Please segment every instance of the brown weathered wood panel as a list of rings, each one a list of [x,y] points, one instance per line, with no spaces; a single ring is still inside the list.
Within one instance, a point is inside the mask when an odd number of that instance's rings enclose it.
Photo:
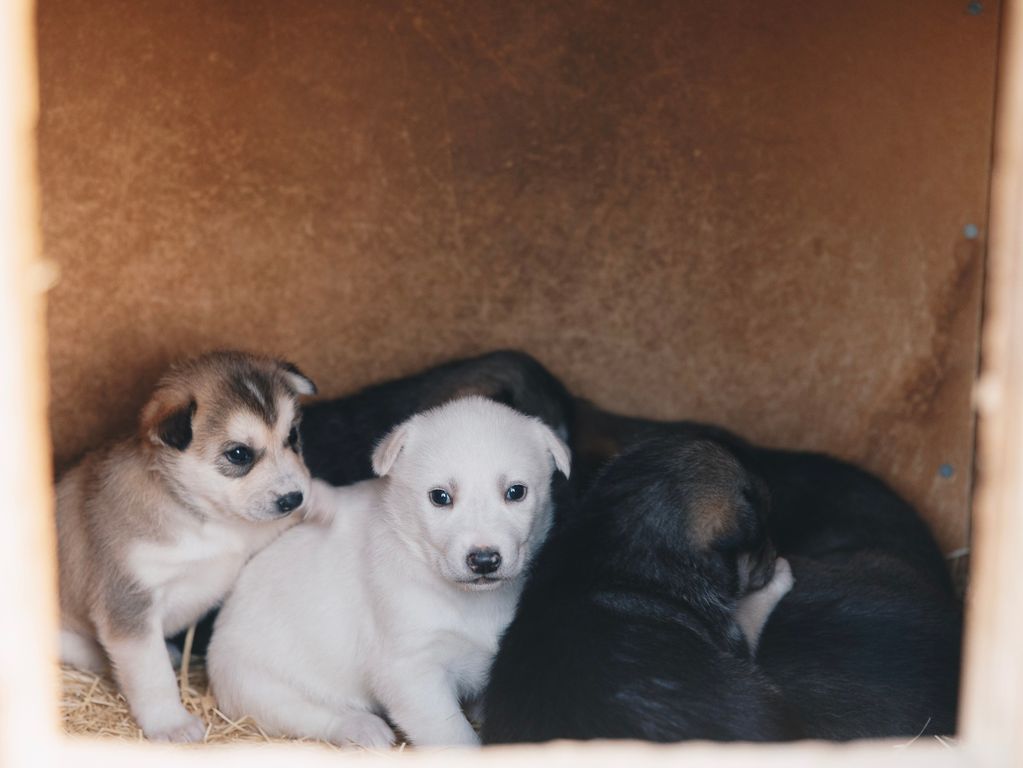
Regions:
[[[973,442],[970,396],[977,354],[998,17],[997,2],[973,16],[963,0],[828,2],[449,2],[166,2],[39,0],[44,251],[63,271],[49,314],[53,433],[58,464],[129,424],[159,369],[172,357],[212,346],[242,346],[280,352],[298,361],[329,395],[446,358],[499,346],[526,348],[600,405],[640,415],[713,419],[767,443],[829,450],[878,472],[922,507],[950,551],[966,542]]]

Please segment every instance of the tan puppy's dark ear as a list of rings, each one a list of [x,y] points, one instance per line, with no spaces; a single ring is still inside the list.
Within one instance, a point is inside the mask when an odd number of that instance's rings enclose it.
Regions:
[[[143,438],[155,445],[165,445],[183,452],[192,441],[192,420],[197,408],[196,400],[186,391],[173,387],[160,387],[141,411],[140,422],[140,430]]]
[[[309,396],[317,394],[318,390],[314,382],[301,371],[295,364],[285,361],[280,361],[280,365],[284,373],[286,379],[297,394],[304,396]]]
[[[567,445],[544,423],[536,418],[535,425],[545,446],[553,458],[555,466],[567,479],[570,475],[571,463],[571,452]]]
[[[377,475],[382,477],[387,475],[400,454],[406,443],[412,427],[412,420],[408,420],[391,430],[377,445],[372,455],[372,468]]]

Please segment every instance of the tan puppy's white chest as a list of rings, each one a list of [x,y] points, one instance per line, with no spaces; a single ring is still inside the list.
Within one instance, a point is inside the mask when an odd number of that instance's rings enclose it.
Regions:
[[[131,548],[128,558],[130,570],[140,584],[151,590],[157,611],[161,617],[166,635],[174,634],[198,619],[217,603],[231,589],[248,557],[280,531],[282,527],[268,524],[265,530],[252,530],[253,526],[233,526],[216,523],[207,523],[185,530],[172,542],[139,542]]]

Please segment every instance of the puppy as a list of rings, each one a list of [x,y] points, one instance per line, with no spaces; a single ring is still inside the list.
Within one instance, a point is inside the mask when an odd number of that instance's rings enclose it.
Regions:
[[[378,748],[392,744],[396,736],[381,716],[388,716],[416,746],[473,745],[479,742],[459,703],[472,703],[481,693],[500,634],[512,617],[527,567],[550,526],[552,515],[550,488],[554,470],[569,474],[569,450],[549,427],[506,406],[471,396],[422,413],[395,427],[374,450],[371,464],[380,478],[337,489],[315,480],[313,507],[334,512],[329,528],[306,522],[288,532],[249,563],[217,621],[207,660],[212,688],[222,710],[231,716],[252,715],[268,732]]]
[[[580,494],[585,492],[602,466],[623,449],[655,435],[710,439],[728,448],[749,469],[766,482],[772,502],[768,524],[769,534],[782,556],[816,557],[834,552],[865,548],[885,552],[907,562],[937,589],[952,597],[954,590],[946,563],[931,533],[914,508],[878,478],[850,464],[823,454],[772,449],[757,446],[718,426],[689,421],[660,422],[623,416],[599,409],[585,400],[576,400],[573,421],[574,483]]]
[[[58,482],[57,493],[62,661],[86,669],[101,669],[108,660],[133,714],[147,738],[187,742],[203,738],[205,727],[182,706],[164,639],[194,621],[225,596],[247,559],[284,530],[308,493],[310,478],[300,455],[298,397],[316,392],[313,383],[289,363],[232,352],[216,352],[174,366],[161,380],[141,414],[138,434],[90,454]]]
[[[955,731],[963,612],[940,551],[929,530],[912,506],[876,477],[852,465],[821,454],[776,450],[755,446],[718,427],[692,422],[661,423],[615,415],[579,400],[575,417],[577,440],[573,478],[585,485],[617,451],[654,436],[705,437],[726,445],[748,469],[766,480],[772,503],[766,526],[781,555],[790,561],[796,584],[776,607],[763,630],[757,660],[763,671],[781,688],[799,716],[807,737],[829,739],[911,737],[920,734],[947,734]]]
[[[662,742],[695,739],[762,741],[795,737],[799,732],[780,695],[753,664],[735,614],[737,599],[770,583],[776,553],[766,536],[764,520],[768,501],[762,485],[725,449],[710,441],[666,437],[642,441],[626,450],[605,468],[571,519],[554,530],[538,557],[514,619],[502,639],[485,696],[483,743],[540,742],[555,739],[641,739]],[[788,587],[784,584],[759,611],[762,616]]]
[[[535,359],[523,352],[504,350],[440,365],[412,376],[375,385],[345,397],[306,406],[301,428],[305,459],[313,475],[335,485],[345,485],[373,477],[370,458],[374,446],[395,426],[417,413],[469,395],[484,396],[541,419],[564,440],[569,440],[574,404],[564,385]]]
[[[504,350],[442,364],[408,377],[384,382],[344,397],[305,405],[300,429],[305,462],[313,475],[335,485],[346,485],[375,476],[370,461],[374,447],[394,427],[417,413],[469,395],[483,396],[540,419],[565,440],[571,433],[574,402],[562,383],[536,360],[523,352]],[[193,653],[205,655],[215,619],[208,617],[199,624],[194,637]],[[572,491],[567,482],[559,479],[553,488],[557,508],[565,506]],[[181,648],[183,635],[172,641]]]

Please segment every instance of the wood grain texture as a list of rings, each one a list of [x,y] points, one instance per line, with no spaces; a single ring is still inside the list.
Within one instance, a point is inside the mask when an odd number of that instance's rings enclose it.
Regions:
[[[50,457],[46,424],[47,402],[43,298],[49,275],[40,262],[39,203],[35,127],[38,105],[32,6],[31,0],[8,0],[0,4],[0,429],[0,483],[5,499],[0,511],[4,532],[0,539],[0,614],[8,631],[0,632],[0,766],[56,765],[57,739],[56,697],[59,690],[54,662],[57,651],[57,572]]]
[[[968,630],[965,647],[965,675],[961,707],[961,730],[971,743],[987,745],[1005,765],[1023,765],[1023,584],[1019,572],[1020,553],[1023,548],[1023,306],[1023,63],[1023,8],[1017,2],[1007,16],[1001,65],[997,139],[992,189],[990,278],[988,282],[981,383],[979,390],[980,422],[978,462],[979,479],[976,512],[976,548],[972,558],[971,585],[967,606]]]
[[[39,0],[44,252],[64,270],[49,315],[55,453],[60,465],[129,424],[161,368],[173,357],[216,346],[248,347],[292,357],[331,395],[442,360],[501,346],[523,347],[599,405],[641,416],[710,419],[772,445],[826,450],[875,470],[921,507],[949,551],[966,543],[973,446],[970,394],[976,368],[998,16],[997,2],[974,17],[961,0],[716,2],[347,2]]]

